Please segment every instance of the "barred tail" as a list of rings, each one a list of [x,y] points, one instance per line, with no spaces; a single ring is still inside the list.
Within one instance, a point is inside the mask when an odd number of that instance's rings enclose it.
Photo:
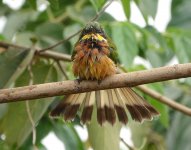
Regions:
[[[91,121],[91,118],[93,110],[94,105],[96,102],[97,110],[97,120],[100,125],[104,124],[107,120],[112,126],[116,121],[116,117],[121,122],[125,124],[128,122],[128,119],[126,111],[127,109],[130,114],[133,120],[140,122],[141,122],[145,119],[151,120],[154,116],[159,115],[159,112],[146,101],[132,90],[131,88],[118,88],[114,89],[104,90],[77,94],[74,94],[66,96],[65,100],[60,102],[51,112],[50,115],[54,117],[57,116],[63,116],[66,121],[74,119],[76,115],[79,108],[80,107],[82,107],[81,120],[82,123],[86,123]]]

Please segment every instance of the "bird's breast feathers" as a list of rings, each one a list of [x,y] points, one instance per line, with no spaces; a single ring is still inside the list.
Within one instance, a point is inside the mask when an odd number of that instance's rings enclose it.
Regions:
[[[74,75],[80,77],[78,78],[87,79],[95,79],[100,80],[108,76],[116,73],[116,67],[113,61],[108,57],[110,54],[109,46],[106,39],[102,36],[98,34],[95,34],[91,33],[93,34],[88,34],[83,36],[76,45],[74,49],[76,54],[74,55],[73,64],[73,69]]]

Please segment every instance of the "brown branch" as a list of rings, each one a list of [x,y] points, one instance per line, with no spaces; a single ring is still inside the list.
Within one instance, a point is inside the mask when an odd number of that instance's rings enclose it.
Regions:
[[[15,101],[28,100],[42,98],[62,95],[69,94],[79,93],[97,90],[101,90],[115,88],[126,87],[130,87],[139,85],[144,84],[169,80],[182,78],[191,77],[191,63],[186,63],[188,64],[181,64],[170,66],[157,68],[149,70],[127,73],[117,74],[109,77],[103,80],[100,85],[95,81],[83,81],[79,84],[75,81],[64,81],[60,82],[48,83],[36,85],[21,87],[17,88],[5,89],[0,90],[0,103],[6,103]]]
[[[156,99],[162,103],[163,103],[181,112],[190,116],[191,116],[191,110],[190,108],[178,103],[175,101],[162,95],[155,91],[151,89],[146,87],[147,86],[140,85],[136,87],[138,88],[138,89],[150,96]]]
[[[48,50],[51,49],[52,49],[58,46],[59,45],[63,44],[64,43],[77,35],[83,30],[81,28],[80,30],[71,35],[65,39],[61,40],[55,44],[46,48],[39,50],[39,52],[43,52]],[[114,0],[110,0],[96,15],[89,21],[88,20],[88,24],[90,22],[96,21],[101,15],[105,10]]]
[[[39,53],[38,50],[39,49],[35,49],[36,52],[35,55],[47,58],[50,58],[56,60],[71,61],[71,55],[61,53],[47,50],[47,51]],[[0,47],[2,47],[8,49],[10,47],[12,47],[18,49],[24,49],[28,50],[32,49],[27,47],[14,44],[0,41]]]
[[[69,78],[67,74],[63,68],[60,62],[61,61],[56,61],[57,64],[60,70],[64,76],[66,80],[69,80]]]
[[[39,53],[37,51],[36,55],[47,58],[50,58],[56,60],[68,61],[69,63],[71,60],[71,55],[61,53],[47,50],[47,51]]]
[[[29,48],[22,46],[14,44],[4,42],[0,41],[0,47],[3,47],[7,49],[9,47],[13,47],[19,49],[29,49]]]

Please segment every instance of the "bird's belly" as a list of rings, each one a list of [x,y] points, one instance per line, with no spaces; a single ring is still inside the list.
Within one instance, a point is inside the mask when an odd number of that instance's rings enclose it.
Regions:
[[[97,79],[95,80],[100,80],[108,76],[112,75],[116,73],[116,67],[114,63],[110,58],[105,55],[104,55],[100,57],[99,60],[94,59],[91,57],[84,57],[80,59],[75,59],[73,65],[73,71],[75,76],[77,76],[82,79],[88,79],[86,80],[93,79],[91,80]]]

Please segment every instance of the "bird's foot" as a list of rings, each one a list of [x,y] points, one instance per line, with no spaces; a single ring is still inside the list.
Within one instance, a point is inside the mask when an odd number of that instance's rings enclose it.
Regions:
[[[98,85],[100,85],[102,81],[103,80],[97,80]]]
[[[75,80],[79,85],[83,80],[83,79],[78,78]]]

